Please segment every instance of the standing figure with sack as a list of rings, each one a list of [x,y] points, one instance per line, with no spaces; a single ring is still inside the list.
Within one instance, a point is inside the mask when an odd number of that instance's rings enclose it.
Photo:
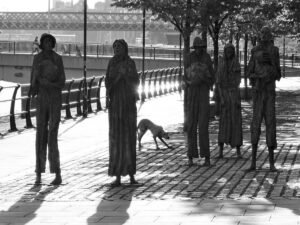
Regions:
[[[206,43],[198,37],[195,37],[192,48],[194,49],[186,58],[186,76],[185,80],[186,88],[186,113],[185,130],[187,133],[187,146],[188,150],[187,154],[188,158],[188,165],[193,166],[193,158],[199,158],[198,147],[198,143],[199,141],[200,153],[200,157],[205,159],[204,166],[210,166],[209,132],[209,116],[210,118],[209,93],[214,83],[214,75],[212,61],[209,55],[206,51]]]
[[[242,158],[241,154],[240,149],[243,143],[242,122],[241,103],[240,90],[239,88],[241,80],[241,67],[235,54],[235,49],[233,45],[229,43],[225,45],[224,50],[224,56],[220,59],[218,67],[216,74],[216,87],[218,90],[220,101],[220,110],[219,129],[218,136],[219,154],[219,158],[223,158],[223,152],[224,144],[227,144],[231,146],[231,148],[236,148],[237,157]]]
[[[281,80],[281,74],[279,56],[279,51],[278,47],[275,47],[273,43],[273,36],[270,27],[263,27],[260,32],[260,37],[259,44],[251,50],[251,56],[248,67],[247,76],[250,80],[252,87],[253,114],[251,126],[252,159],[250,168],[247,170],[251,171],[256,169],[256,159],[258,144],[261,132],[261,124],[263,119],[265,120],[266,130],[266,141],[269,153],[270,171],[276,171],[276,168],[274,164],[274,151],[277,147],[276,132],[276,124],[275,101],[276,94],[275,91],[275,82]]]
[[[30,96],[37,96],[36,127],[36,170],[35,168],[36,176],[36,184],[41,184],[41,174],[45,172],[47,153],[47,145],[48,147],[48,157],[50,168],[50,173],[55,173],[55,178],[51,184],[58,185],[62,183],[60,164],[60,159],[58,145],[58,132],[61,115],[62,94],[62,90],[65,84],[65,75],[62,57],[53,51],[56,43],[55,37],[50,34],[46,33],[40,37],[40,44],[41,52],[34,56],[31,75]]]

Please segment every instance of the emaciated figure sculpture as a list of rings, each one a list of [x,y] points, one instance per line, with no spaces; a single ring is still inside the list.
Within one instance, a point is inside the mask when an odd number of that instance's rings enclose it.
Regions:
[[[273,45],[273,37],[270,28],[266,27],[262,27],[260,34],[260,41],[258,45],[252,49],[247,74],[247,76],[250,80],[252,87],[253,109],[253,116],[251,124],[252,161],[249,171],[256,169],[256,157],[258,144],[261,131],[261,124],[263,119],[265,120],[266,130],[266,138],[269,154],[270,171],[276,171],[276,168],[274,164],[274,151],[277,147],[276,134],[275,96],[275,80],[279,81],[281,78],[279,51],[279,49]]]
[[[242,126],[241,102],[239,86],[241,79],[241,68],[237,58],[235,56],[235,47],[231,44],[227,44],[224,48],[224,56],[219,62],[218,69],[216,75],[216,88],[218,88],[218,92],[220,97],[221,108],[220,112],[219,129],[218,137],[219,147],[219,158],[223,158],[223,153],[224,143],[229,144],[232,148],[236,148],[238,158],[241,158],[240,146],[241,146],[243,141]]]
[[[37,111],[36,117],[37,121],[36,142],[36,184],[41,184],[41,173],[45,173],[47,146],[48,144],[48,158],[50,166],[50,172],[57,174],[51,184],[58,185],[62,182],[60,165],[60,161],[57,136],[58,138],[58,132],[61,115],[62,94],[62,90],[65,84],[65,75],[62,57],[52,50],[54,49],[56,42],[55,37],[50,34],[46,33],[40,37],[40,48],[43,50],[34,57],[32,68],[30,94],[33,96],[37,95]]]
[[[210,166],[209,132],[208,134],[209,124],[210,109],[209,102],[209,92],[214,82],[214,76],[211,58],[206,51],[206,44],[198,36],[194,40],[193,45],[194,51],[189,54],[186,58],[187,77],[185,81],[187,94],[187,126],[186,124],[188,152],[187,153],[189,166],[193,165],[193,158],[199,158],[198,147],[197,143],[199,140],[200,153],[200,157],[205,159],[204,166]]]
[[[138,99],[138,93],[137,91],[139,83],[139,78],[134,61],[128,56],[128,44],[122,39],[118,39],[113,44],[114,56],[109,62],[106,75],[105,84],[107,92],[107,102],[109,121],[109,163],[108,176],[116,176],[116,180],[112,184],[112,186],[117,186],[121,185],[121,176],[130,175],[130,184],[135,184],[137,183],[134,177],[136,170],[136,147],[137,137],[136,133],[137,121],[137,113],[136,102]]]

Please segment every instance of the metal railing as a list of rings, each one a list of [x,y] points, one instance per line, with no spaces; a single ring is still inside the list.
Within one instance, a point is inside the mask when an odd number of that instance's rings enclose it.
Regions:
[[[29,90],[30,84],[18,84],[4,87],[0,86],[0,97],[3,95],[5,90],[10,90],[11,94],[8,98],[0,98],[0,109],[9,108],[9,113],[0,114],[0,134],[4,136],[4,133],[18,131],[20,126],[23,124],[24,128],[33,128],[34,126],[32,120],[36,112],[36,98],[29,97]],[[144,85],[140,84],[139,89],[140,100],[146,100],[155,97],[167,94],[172,92],[181,91],[181,82],[180,67],[169,68],[145,71],[144,76]],[[65,119],[69,119],[83,115],[83,92],[84,78],[76,79],[67,80],[64,88],[62,92],[63,96],[62,107],[63,114]],[[87,89],[87,97],[88,113],[94,113],[106,109],[106,91],[104,83],[105,76],[94,76],[86,79]],[[19,110],[16,110],[16,101],[19,105]],[[139,76],[142,78],[142,72],[139,72]],[[6,126],[9,129],[5,129]]]
[[[145,46],[145,57],[148,59],[153,59],[153,60],[161,58],[167,59],[178,60],[183,54],[183,50],[181,50],[181,55],[178,46],[174,47],[167,47]],[[35,49],[32,42],[28,41],[0,41],[0,53],[21,54],[33,54]],[[82,57],[83,48],[83,44],[79,43],[57,43],[55,49],[56,52],[62,55],[80,57]],[[114,53],[111,45],[101,44],[87,44],[87,55],[93,57],[112,56]],[[286,53],[284,58],[281,51],[280,55],[281,65],[291,68],[300,68],[300,54],[296,52],[292,53]],[[129,46],[129,55],[133,57],[142,57],[143,49],[141,46]],[[244,51],[239,51],[239,62],[244,64]],[[212,49],[207,49],[208,52],[213,59],[214,53]],[[247,62],[249,61],[251,54],[249,48],[247,58]],[[219,56],[223,56],[223,52],[221,49],[219,52]]]
[[[0,53],[23,54],[32,54],[35,52],[35,48],[32,42],[28,41],[0,41]],[[145,57],[152,59],[161,58],[175,59],[179,59],[180,55],[180,48],[162,47],[147,46],[145,49]],[[70,56],[74,56],[81,57],[83,53],[83,44],[79,43],[57,43],[55,49],[58,54]],[[114,55],[112,45],[100,44],[87,44],[87,55],[95,57],[110,56]],[[139,46],[129,46],[129,55],[135,57],[142,57],[143,48]]]

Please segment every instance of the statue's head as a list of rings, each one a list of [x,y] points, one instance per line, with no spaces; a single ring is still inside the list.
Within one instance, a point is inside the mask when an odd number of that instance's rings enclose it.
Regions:
[[[232,59],[234,57],[235,53],[235,49],[233,45],[234,44],[229,43],[225,45],[224,48],[224,55],[226,59]]]
[[[260,41],[264,42],[268,41],[272,41],[273,39],[272,31],[271,30],[268,26],[264,26],[260,31],[259,38],[260,36]]]
[[[45,33],[41,35],[40,42],[40,48],[44,50],[47,48],[53,49],[54,48],[56,44],[56,40],[54,36],[48,33]]]
[[[117,55],[124,55],[122,56],[128,55],[128,45],[124,39],[118,39],[114,41],[113,46],[114,54]]]
[[[201,54],[201,52],[205,51],[205,50],[207,46],[204,40],[203,40],[199,37],[195,37],[193,42],[193,46],[190,48],[194,49],[197,54],[199,54],[197,53]]]

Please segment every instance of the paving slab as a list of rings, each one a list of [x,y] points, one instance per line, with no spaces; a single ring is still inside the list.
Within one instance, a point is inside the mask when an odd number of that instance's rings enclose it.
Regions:
[[[147,100],[140,109],[137,119],[148,118],[161,125],[170,133],[170,143],[174,148],[157,151],[149,133],[144,136],[142,150],[137,152],[137,179],[141,185],[130,185],[127,177],[122,180],[124,183],[121,187],[113,188],[109,185],[113,178],[107,176],[108,157],[107,112],[101,112],[89,115],[87,119],[64,120],[61,124],[59,134],[59,145],[61,157],[63,184],[59,186],[48,185],[54,177],[47,172],[43,177],[43,185],[34,186],[34,150],[35,130],[31,129],[16,133],[12,133],[0,138],[0,156],[2,160],[0,167],[0,224],[17,224],[21,225],[34,224],[73,224],[155,224],[190,225],[202,223],[211,224],[247,224],[251,225],[270,224],[288,224],[299,225],[300,185],[300,130],[298,125],[300,120],[300,84],[298,79],[284,78],[282,84],[278,86],[277,103],[276,107],[278,115],[278,147],[275,152],[276,165],[280,172],[269,172],[268,155],[264,139],[265,131],[264,126],[257,157],[258,170],[250,173],[244,171],[250,166],[251,150],[249,124],[251,120],[252,102],[242,101],[244,141],[242,148],[243,159],[237,159],[234,150],[225,145],[224,159],[218,159],[217,133],[218,129],[218,119],[210,120],[210,142],[213,167],[202,167],[203,159],[195,160],[195,166],[187,167],[185,135],[182,130],[183,124],[183,98],[177,93]]]

